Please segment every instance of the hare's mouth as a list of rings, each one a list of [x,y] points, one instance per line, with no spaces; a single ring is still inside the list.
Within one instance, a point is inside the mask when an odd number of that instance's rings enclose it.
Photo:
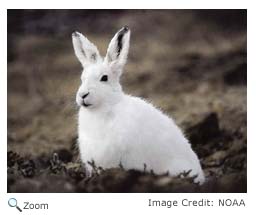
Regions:
[[[85,103],[83,101],[82,106],[87,107],[91,106],[93,104]]]

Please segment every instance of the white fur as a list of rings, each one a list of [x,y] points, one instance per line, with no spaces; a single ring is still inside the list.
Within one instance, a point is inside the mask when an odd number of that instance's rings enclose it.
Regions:
[[[81,78],[82,83],[77,93],[76,99],[77,103],[80,107],[78,123],[79,147],[82,160],[86,165],[88,161],[94,161],[96,165],[105,168],[117,167],[121,164],[126,169],[132,169],[143,170],[146,163],[146,170],[152,170],[157,174],[162,174],[168,171],[170,175],[177,175],[185,171],[191,170],[190,176],[196,176],[195,182],[203,183],[205,179],[200,163],[189,142],[184,136],[182,132],[173,120],[149,103],[140,98],[124,94],[119,83],[119,79],[126,61],[129,48],[130,30],[126,27],[118,31],[110,43],[105,59],[103,61],[96,47],[80,33],[73,33],[73,43],[76,55],[84,68]],[[108,82],[100,81],[103,74],[108,76]],[[91,54],[96,56],[97,60],[90,59]],[[83,100],[82,95],[89,93]],[[86,107],[83,104],[91,105]],[[122,34],[121,41],[119,35]]]

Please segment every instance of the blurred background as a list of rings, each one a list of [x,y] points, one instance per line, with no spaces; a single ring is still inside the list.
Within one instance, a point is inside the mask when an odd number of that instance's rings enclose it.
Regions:
[[[126,93],[146,98],[175,119],[185,132],[199,156],[208,175],[213,174],[223,175],[227,172],[246,172],[247,112],[246,90],[247,78],[247,10],[8,10],[8,151],[17,153],[21,156],[34,157],[52,153],[59,150],[70,150],[75,145],[77,136],[77,108],[75,102],[75,94],[80,82],[81,67],[74,54],[71,38],[72,31],[80,31],[97,46],[102,56],[105,56],[108,44],[113,36],[121,27],[128,25],[131,30],[131,41],[128,62],[122,77],[122,85]]]

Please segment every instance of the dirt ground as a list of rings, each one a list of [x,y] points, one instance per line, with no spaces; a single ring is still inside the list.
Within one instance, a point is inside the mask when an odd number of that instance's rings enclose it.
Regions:
[[[241,10],[99,10],[8,10],[8,169],[8,192],[247,192],[247,41],[246,10]],[[71,33],[76,30],[86,35],[99,49],[103,56],[106,52],[107,46],[114,33],[124,25],[128,25],[131,30],[131,43],[128,62],[122,77],[122,84],[125,92],[145,98],[174,118],[178,125],[181,126],[201,161],[207,180],[203,187],[193,184],[191,178],[187,178],[185,173],[175,178],[166,175],[158,176],[151,173],[134,171],[125,171],[121,168],[105,170],[95,166],[95,175],[88,177],[79,159],[76,143],[77,135],[77,108],[75,102],[75,94],[80,82],[81,67],[74,54],[71,39]]]

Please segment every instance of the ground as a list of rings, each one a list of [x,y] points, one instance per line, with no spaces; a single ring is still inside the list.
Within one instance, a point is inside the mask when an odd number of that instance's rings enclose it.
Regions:
[[[247,192],[247,52],[246,11],[242,10],[184,10],[159,10],[151,11],[143,10],[135,11],[115,10],[109,11],[85,10],[69,11],[65,10],[53,11],[32,10],[26,11],[8,10],[8,166],[8,192]],[[192,179],[186,178],[186,173],[173,179],[167,175],[158,176],[153,173],[139,172],[134,170],[126,171],[121,168],[106,170],[96,167],[94,177],[88,177],[79,159],[76,142],[77,136],[77,107],[75,103],[75,94],[80,82],[81,67],[74,54],[71,41],[71,33],[75,30],[82,32],[98,47],[103,56],[106,52],[107,46],[114,33],[124,25],[128,25],[131,30],[131,44],[128,62],[121,80],[125,92],[148,100],[172,117],[182,129],[198,155],[207,178],[206,185],[200,186],[192,183]]]

